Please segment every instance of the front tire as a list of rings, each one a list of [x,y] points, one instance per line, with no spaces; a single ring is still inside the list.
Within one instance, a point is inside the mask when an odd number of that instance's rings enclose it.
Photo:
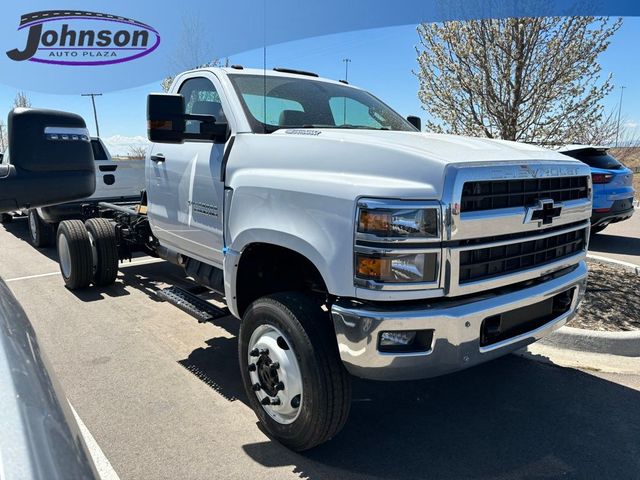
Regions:
[[[68,220],[60,223],[57,235],[57,247],[61,272],[67,288],[71,290],[75,290],[88,287],[91,283],[93,271],[93,257],[88,233],[82,221],[78,220]]]
[[[36,209],[28,209],[28,221],[30,240],[33,246],[37,248],[44,248],[53,245],[55,238],[55,228],[54,226],[43,221],[38,214]]]
[[[351,385],[350,378],[339,358],[335,335],[329,315],[312,296],[296,292],[276,294],[261,298],[249,306],[242,319],[239,337],[239,352],[241,372],[245,389],[251,406],[268,433],[292,450],[301,451],[312,448],[332,438],[343,428],[349,414],[351,398]]]

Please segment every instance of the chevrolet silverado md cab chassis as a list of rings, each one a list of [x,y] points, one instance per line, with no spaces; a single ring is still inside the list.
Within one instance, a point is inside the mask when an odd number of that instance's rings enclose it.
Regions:
[[[511,142],[420,133],[416,117],[405,120],[371,94],[343,83],[320,79],[314,74],[282,69],[271,72],[233,68],[205,68],[178,75],[169,94],[152,94],[148,100],[148,135],[153,144],[146,162],[146,193],[140,203],[129,207],[100,204],[101,218],[61,222],[57,238],[62,274],[69,289],[114,282],[119,262],[139,250],[181,265],[197,283],[224,294],[230,312],[240,319],[239,356],[242,378],[251,405],[268,432],[295,450],[308,449],[333,437],[346,422],[350,404],[350,375],[379,380],[417,379],[448,373],[484,362],[525,346],[563,325],[574,313],[584,293],[587,274],[585,262],[591,211],[591,178],[588,166],[552,151]]]

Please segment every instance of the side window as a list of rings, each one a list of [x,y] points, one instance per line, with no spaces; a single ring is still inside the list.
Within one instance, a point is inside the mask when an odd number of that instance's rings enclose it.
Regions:
[[[200,114],[213,115],[217,122],[227,122],[226,117],[223,110],[219,95],[214,85],[208,79],[200,77],[194,77],[186,80],[181,86],[178,92],[184,96],[185,100],[185,113],[190,114]],[[186,133],[200,133],[200,122],[193,120],[187,120],[185,129]]]
[[[329,102],[334,119],[335,125],[355,125],[366,126],[376,128],[380,128],[383,126],[380,121],[383,121],[382,117],[376,118],[376,111],[371,112],[368,106],[352,98],[340,97],[332,97]]]
[[[91,145],[93,152],[94,160],[98,161],[99,160],[108,160],[107,154],[106,153],[101,143],[97,140],[91,140]]]

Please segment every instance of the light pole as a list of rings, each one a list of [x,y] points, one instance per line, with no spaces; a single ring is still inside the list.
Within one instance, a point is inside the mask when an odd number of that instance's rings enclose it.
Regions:
[[[96,131],[97,137],[100,137],[99,129],[98,120],[95,102],[95,97],[98,96],[102,96],[102,94],[100,93],[89,93],[85,94],[81,94],[81,96],[86,96],[91,97],[92,104],[93,108],[94,118],[96,127]]]
[[[616,138],[615,145],[616,149],[618,147],[619,133],[620,124],[621,116],[621,111],[623,98],[623,94],[624,90],[626,87],[625,86],[621,86],[620,88],[621,90],[619,106],[617,122],[616,133]]]
[[[345,58],[342,60],[345,64],[345,81],[348,81],[348,72],[349,62],[350,64],[352,60],[348,58]]]

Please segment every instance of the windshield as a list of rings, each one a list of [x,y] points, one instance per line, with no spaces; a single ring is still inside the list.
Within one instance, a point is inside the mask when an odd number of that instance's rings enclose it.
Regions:
[[[417,130],[397,113],[372,95],[364,91],[344,85],[302,78],[242,74],[229,76],[242,103],[254,133],[270,133],[282,128],[332,128],[415,131]]]

